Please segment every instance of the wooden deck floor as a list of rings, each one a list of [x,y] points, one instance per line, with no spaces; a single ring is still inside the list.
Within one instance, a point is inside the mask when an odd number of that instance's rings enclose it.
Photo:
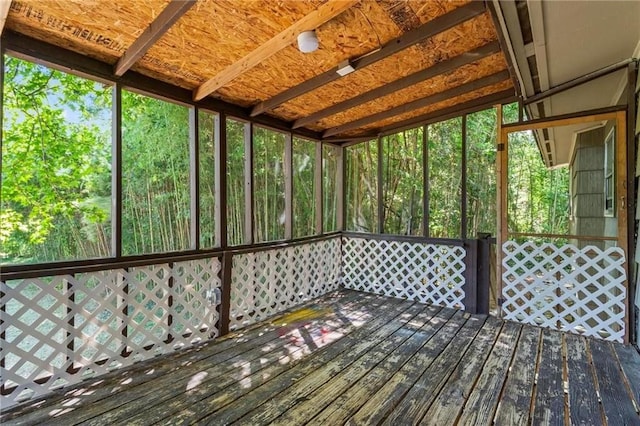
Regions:
[[[492,317],[469,315],[459,311],[342,290],[270,323],[266,323],[223,340],[150,361],[56,394],[45,400],[35,401],[1,416],[1,424],[102,425],[183,424],[275,424],[286,425],[389,424],[477,425],[566,424],[640,424],[640,356],[633,348],[502,321]]]

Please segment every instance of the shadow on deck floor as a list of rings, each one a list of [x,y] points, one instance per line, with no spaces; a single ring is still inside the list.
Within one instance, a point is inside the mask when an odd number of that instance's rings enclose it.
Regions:
[[[286,315],[233,334],[227,338],[142,363],[52,394],[46,399],[31,401],[1,415],[1,424],[125,424],[129,425],[168,424],[279,424],[283,425],[396,424],[470,425],[569,424],[640,424],[640,355],[631,347],[503,321],[492,317],[466,314],[459,311],[340,289]]]

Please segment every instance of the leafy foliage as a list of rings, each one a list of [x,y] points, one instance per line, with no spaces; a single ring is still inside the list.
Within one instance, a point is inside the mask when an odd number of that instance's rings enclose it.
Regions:
[[[3,262],[38,262],[111,256],[112,173],[111,168],[111,87],[18,59],[5,57],[3,112],[2,177],[0,204],[0,255]],[[385,137],[379,153],[376,140],[346,148],[346,229],[367,232],[378,232],[378,207],[381,202],[385,233],[416,235],[423,234],[423,174],[427,173],[429,233],[432,237],[462,237],[462,124],[461,117],[429,125],[425,136],[421,127]],[[191,217],[189,108],[129,92],[122,91],[122,243],[123,255],[133,255],[193,249],[191,238]],[[568,221],[568,171],[545,169],[531,134],[515,134],[510,151],[509,188],[509,227],[512,232],[565,233]],[[321,172],[323,231],[329,232],[337,229],[339,147],[322,145],[322,170],[318,172],[316,142],[294,138],[292,158],[294,237],[316,233],[316,173]],[[495,136],[496,113],[493,109],[467,115],[467,237],[474,237],[477,232],[495,232],[496,216]],[[285,204],[284,134],[256,126],[253,135],[253,222],[256,242],[284,239]],[[229,245],[245,243],[246,181],[246,137],[251,125],[227,118],[227,228]],[[199,110],[199,185],[200,248],[210,248],[216,245],[215,131],[218,115]],[[505,121],[517,120],[517,104],[505,107]],[[382,165],[382,198],[378,200],[378,160]],[[427,170],[423,170],[423,148],[427,147]]]
[[[316,146],[315,142],[297,138],[293,138],[293,145],[292,171],[293,177],[293,237],[301,237],[315,234],[315,215],[316,211],[315,194],[315,168]]]
[[[385,137],[382,141],[383,169],[383,191],[384,233],[411,235],[422,235],[423,187],[423,169],[422,165],[423,151],[422,145],[423,136],[421,127]]]
[[[3,106],[2,176],[0,220],[0,257],[9,262],[45,261],[108,256],[111,250],[110,208],[111,190],[111,144],[109,126],[111,89],[90,81],[14,58],[6,57]]]
[[[253,144],[254,154],[253,170],[254,178],[254,208],[253,212],[255,241],[260,242],[284,239],[285,221],[285,187],[284,164],[284,153],[285,135],[263,128],[255,127]]]
[[[122,249],[125,255],[142,254],[183,250],[191,247],[190,234],[189,137],[188,108],[129,92],[122,91],[122,108],[124,112],[122,120],[123,162],[122,166],[123,204],[122,227],[123,236]]]

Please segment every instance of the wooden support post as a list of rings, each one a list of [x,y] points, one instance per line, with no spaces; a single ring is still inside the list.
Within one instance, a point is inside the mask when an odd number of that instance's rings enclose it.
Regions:
[[[315,158],[314,181],[315,218],[315,232],[318,236],[323,233],[323,217],[324,213],[323,194],[323,178],[324,174],[323,167],[323,142],[317,142],[315,146]]]
[[[430,208],[429,201],[430,197],[429,172],[429,160],[428,137],[428,125],[424,125],[422,136],[423,154],[422,158],[423,174],[423,236],[428,238],[430,234],[429,227],[430,220],[429,213]]]
[[[254,240],[253,203],[254,199],[253,192],[254,181],[253,168],[254,163],[253,148],[253,124],[249,122],[246,122],[244,128],[245,163],[244,168],[245,190],[244,194],[245,198],[244,243],[248,245],[253,244]]]
[[[461,125],[462,129],[461,157],[461,231],[461,239],[467,239],[467,133],[467,116],[466,114],[462,116],[462,121]]]
[[[478,270],[478,241],[473,239],[464,240],[464,247],[466,251],[465,262],[465,269],[464,273],[465,281],[464,288],[465,294],[464,301],[465,311],[473,314],[478,313],[478,278],[477,274]]]
[[[490,310],[490,297],[491,275],[491,235],[488,233],[478,233],[477,274],[477,313],[482,314],[489,314]]]
[[[190,226],[191,249],[197,250],[200,249],[200,186],[199,182],[200,178],[199,163],[199,110],[192,106],[189,110],[189,134],[190,156],[190,217],[191,221]]]
[[[637,108],[637,91],[636,84],[638,81],[638,62],[633,62],[628,65],[627,80],[627,115],[626,119],[627,131],[627,161],[628,165],[627,182],[627,191],[626,196],[628,201],[627,216],[627,222],[628,226],[627,237],[629,263],[628,274],[628,303],[626,307],[629,314],[629,318],[627,324],[629,338],[629,342],[639,344],[636,340],[637,334],[636,328],[637,324],[637,313],[635,309],[636,277],[637,272],[635,269],[636,262],[640,259],[635,259],[635,213],[637,208],[636,201],[636,189],[635,185],[636,171],[636,137],[635,132]]]
[[[383,148],[382,139],[379,135],[376,141],[377,145],[377,208],[378,222],[377,231],[379,235],[384,233],[384,197],[383,174]]]
[[[497,299],[496,302],[499,314],[502,315],[502,307],[500,301],[502,297],[503,285],[503,279],[502,277],[504,270],[502,263],[502,246],[507,239],[507,215],[508,211],[507,206],[507,197],[508,157],[508,136],[506,131],[502,128],[503,122],[502,105],[498,104],[496,107],[497,127],[497,157],[496,162],[497,184],[497,226],[496,259],[497,287],[498,291],[496,295]]]
[[[337,187],[338,192],[336,213],[337,217],[337,230],[342,232],[346,230],[346,213],[347,207],[346,192],[346,175],[347,171],[346,162],[346,147],[340,147],[339,149]]]
[[[220,113],[216,116],[215,123],[215,140],[214,138],[215,148],[214,162],[215,168],[215,178],[214,187],[216,196],[215,203],[215,229],[216,233],[215,237],[216,245],[223,248],[228,246],[227,219],[227,149],[226,114]]]
[[[219,317],[218,324],[218,328],[220,336],[223,336],[229,333],[230,320],[231,288],[232,266],[232,258],[233,254],[229,251],[225,251],[222,256],[221,261],[221,269],[220,273],[221,285],[221,302],[218,306],[218,311]]]
[[[292,136],[291,132],[285,135],[284,152],[284,164],[285,194],[285,225],[284,236],[286,241],[292,239],[293,233],[293,224],[294,220],[293,213],[293,178],[292,151],[293,153]]]
[[[625,256],[625,263],[624,267],[627,274],[627,294],[629,295],[631,277],[630,274],[631,253],[629,252],[628,237],[628,208],[630,204],[628,192],[627,172],[629,167],[627,156],[627,136],[626,111],[620,111],[616,113],[616,161],[615,169],[616,187],[616,206],[618,222],[618,246],[623,249]],[[625,327],[624,344],[629,342],[630,315],[629,314],[630,310],[628,306],[625,310]],[[627,296],[627,302],[631,298]]]
[[[112,226],[112,249],[112,256],[118,258],[122,256],[122,89],[120,84],[115,84],[113,88],[112,97],[112,182],[111,212],[112,218],[111,224]]]

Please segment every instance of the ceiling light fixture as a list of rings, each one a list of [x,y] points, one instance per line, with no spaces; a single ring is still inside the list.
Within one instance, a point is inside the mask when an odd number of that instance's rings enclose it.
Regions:
[[[344,76],[353,72],[355,69],[352,65],[349,60],[346,60],[338,64],[338,68],[336,72],[341,76]]]
[[[297,38],[298,48],[302,53],[308,53],[313,52],[318,49],[319,43],[318,39],[316,35],[315,30],[311,30],[309,31],[305,31],[299,34]]]

